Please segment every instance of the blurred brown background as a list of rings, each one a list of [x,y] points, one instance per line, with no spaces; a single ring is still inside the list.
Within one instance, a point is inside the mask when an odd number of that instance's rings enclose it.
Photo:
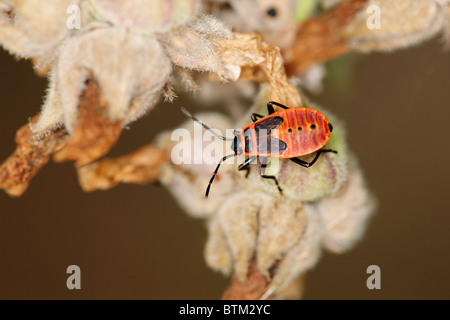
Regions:
[[[450,62],[450,53],[444,53],[437,39],[418,47],[390,54],[373,54],[360,57],[355,61],[351,84],[347,91],[336,90],[328,83],[324,94],[310,97],[346,122],[350,146],[359,158],[369,184],[379,201],[379,207],[363,240],[351,252],[338,256],[326,252],[318,265],[307,276],[305,299],[450,299],[450,258],[448,229],[450,224],[449,178]],[[202,255],[207,232],[202,221],[191,218],[184,214],[165,189],[154,186],[122,185],[110,191],[87,194],[80,190],[72,164],[57,165],[50,162],[37,176],[23,197],[14,200],[0,192],[0,299],[217,299],[230,281],[207,268]],[[0,51],[0,160],[6,159],[15,148],[14,137],[16,129],[26,123],[29,117],[39,112],[46,86],[46,80],[35,76],[28,61],[17,62],[4,51]],[[158,131],[174,127],[184,119],[176,104],[158,108],[124,132],[112,155],[122,155],[151,141]],[[66,267],[73,264],[81,267],[82,290],[69,291],[66,287]],[[366,285],[366,268],[373,263],[381,267],[381,290],[367,290]]]

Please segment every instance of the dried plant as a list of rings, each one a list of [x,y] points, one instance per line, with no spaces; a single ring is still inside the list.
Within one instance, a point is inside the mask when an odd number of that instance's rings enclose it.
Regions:
[[[32,59],[39,74],[48,74],[49,88],[41,113],[18,131],[16,136],[17,150],[0,167],[0,187],[13,197],[22,195],[35,175],[52,157],[55,162],[75,161],[81,187],[86,191],[110,189],[120,183],[140,184],[157,181],[164,185],[189,215],[207,220],[208,233],[204,259],[210,267],[234,278],[230,287],[224,294],[224,299],[298,298],[306,271],[318,262],[323,248],[339,254],[352,247],[363,235],[368,219],[374,210],[374,199],[367,187],[355,155],[349,151],[342,121],[325,110],[336,129],[326,146],[339,152],[324,154],[314,167],[306,169],[286,161],[272,162],[271,173],[277,176],[284,193],[280,194],[272,182],[261,178],[256,167],[251,169],[248,177],[237,171],[235,165],[224,165],[210,198],[204,199],[204,190],[215,164],[173,164],[170,155],[174,144],[170,131],[162,131],[154,142],[130,154],[114,159],[101,159],[116,143],[124,127],[142,116],[155,106],[161,97],[174,102],[181,87],[195,92],[201,87],[210,96],[220,96],[220,91],[210,89],[227,87],[225,95],[234,97],[233,102],[238,111],[233,118],[216,112],[197,115],[212,127],[222,129],[244,127],[251,112],[264,113],[267,101],[273,100],[292,107],[321,108],[303,98],[294,84],[295,77],[302,77],[301,87],[319,87],[324,76],[321,63],[351,52],[391,51],[416,45],[442,32],[449,38],[450,7],[447,0],[386,0],[311,1],[300,7],[298,1],[229,1],[227,6],[220,0],[134,0],[130,1],[82,0],[55,0],[52,6],[44,6],[37,0],[0,0],[0,44],[11,53],[22,58]],[[368,9],[375,5],[380,7],[382,29],[367,28]],[[67,28],[67,12],[70,5],[80,9],[79,28]],[[250,108],[245,107],[243,83],[252,84],[250,92],[259,89]],[[194,124],[189,120],[180,126],[192,131]],[[328,11],[319,14],[318,6]]]
[[[206,200],[203,195],[204,191],[214,167],[210,165],[177,165],[167,164],[163,166],[160,180],[171,192],[185,210],[193,216],[207,219],[209,235],[205,250],[206,262],[214,269],[220,271],[227,275],[234,274],[237,280],[236,286],[246,282],[251,264],[255,264],[254,272],[260,272],[267,283],[262,293],[267,297],[284,289],[295,279],[315,264],[320,256],[322,246],[331,251],[340,252],[351,247],[362,234],[367,218],[372,212],[374,202],[364,183],[354,156],[349,154],[345,139],[344,129],[338,120],[331,117],[334,128],[332,138],[326,146],[338,151],[338,155],[327,154],[322,161],[313,167],[307,169],[286,161],[282,162],[273,174],[277,175],[284,194],[280,195],[273,182],[261,178],[257,170],[252,169],[246,178],[244,173],[236,171],[235,165],[224,165],[211,196]],[[222,130],[230,126],[230,120],[219,114],[199,114],[200,118],[217,128]],[[171,150],[175,143],[170,138],[171,132],[160,134],[158,144],[162,149]],[[184,125],[187,130],[192,130],[192,124],[188,120]],[[256,109],[262,109],[265,99],[261,99]]]
[[[349,44],[353,50],[366,52],[371,51],[387,51],[402,48],[409,47],[432,37],[443,30],[445,26],[445,16],[448,0],[414,0],[404,1],[370,0],[366,5],[367,8],[376,4],[380,9],[381,25],[381,29],[370,29],[365,25],[367,20],[367,15],[365,11],[358,13],[353,21],[346,28],[344,32],[344,36],[350,39]]]

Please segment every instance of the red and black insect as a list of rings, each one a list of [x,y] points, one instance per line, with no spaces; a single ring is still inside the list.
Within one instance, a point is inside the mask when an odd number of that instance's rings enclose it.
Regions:
[[[227,155],[220,160],[209,182],[205,195],[208,198],[211,185],[215,178],[221,164],[229,158],[242,154],[246,156],[246,160],[239,166],[237,170],[249,170],[249,166],[259,158],[261,165],[260,173],[263,178],[274,180],[280,192],[282,191],[275,176],[264,175],[269,157],[288,159],[306,168],[311,167],[318,159],[321,154],[327,152],[337,153],[336,151],[323,148],[329,139],[333,128],[326,117],[319,111],[308,108],[289,108],[279,103],[273,101],[268,103],[268,117],[253,113],[251,117],[252,123],[240,130],[235,130],[233,140],[217,134],[206,125],[191,115],[186,109],[182,108],[183,112],[194,121],[200,124],[206,129],[221,139],[227,141],[232,141],[233,154]],[[298,158],[310,154],[316,152],[314,159],[310,163]],[[284,109],[275,112],[274,105]]]

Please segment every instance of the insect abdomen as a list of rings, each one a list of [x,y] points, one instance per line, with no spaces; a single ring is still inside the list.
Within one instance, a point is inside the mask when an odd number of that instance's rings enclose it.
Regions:
[[[276,114],[284,119],[283,123],[272,133],[274,137],[286,142],[287,146],[286,150],[278,156],[281,158],[289,158],[298,157],[312,153],[322,148],[327,142],[331,133],[328,126],[328,121],[323,114],[314,109],[304,108],[291,108],[293,109],[282,110],[275,113]]]

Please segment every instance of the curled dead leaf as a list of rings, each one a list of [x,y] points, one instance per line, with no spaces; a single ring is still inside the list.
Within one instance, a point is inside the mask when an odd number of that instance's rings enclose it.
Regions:
[[[16,134],[16,141],[17,147],[14,153],[8,159],[4,161],[0,167],[0,188],[13,197],[19,197],[26,191],[33,177],[37,174],[39,170],[47,164],[53,152],[63,147],[67,141],[68,135],[64,128],[57,129],[37,140],[30,129],[29,123],[20,128]],[[30,122],[35,123],[39,116],[35,116]]]
[[[302,103],[301,97],[293,84],[289,81],[284,68],[284,61],[281,55],[279,48],[268,44],[261,40],[260,36],[254,33],[239,33],[235,32],[233,38],[227,39],[223,39],[216,44],[222,61],[225,67],[229,70],[235,70],[235,78],[232,80],[248,80],[269,83],[268,95],[268,99],[292,106],[301,107]]]
[[[115,121],[110,120],[108,114],[109,107],[106,99],[96,83],[90,83],[86,88],[80,99],[79,112],[79,119],[73,133],[71,138],[64,148],[55,153],[53,158],[55,162],[74,161],[77,167],[81,167],[94,161],[106,154],[116,143],[122,131],[122,121],[119,120]]]

